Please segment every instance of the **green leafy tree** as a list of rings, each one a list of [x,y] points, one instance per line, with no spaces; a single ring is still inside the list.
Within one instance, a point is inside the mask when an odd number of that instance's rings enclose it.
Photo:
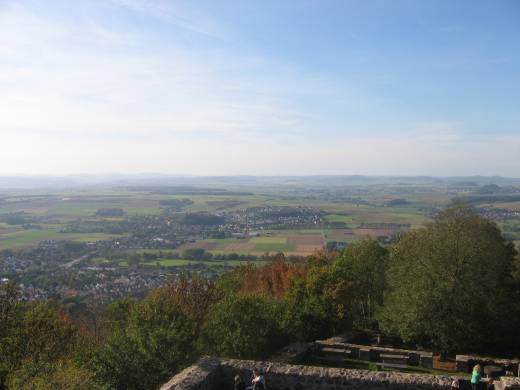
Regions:
[[[137,304],[137,300],[133,298],[126,297],[115,301],[111,303],[106,307],[104,315],[104,326],[108,332],[126,328],[133,307]]]
[[[23,366],[10,375],[7,387],[8,389],[25,390],[102,390],[102,387],[94,381],[92,372],[74,362],[70,361],[60,361],[47,364],[44,370],[38,365],[34,365],[32,361],[26,361]]]
[[[478,215],[473,209],[460,205],[455,205],[439,213],[432,223],[423,228],[407,233],[393,246],[387,274],[389,290],[385,297],[384,309],[378,315],[382,328],[389,332],[395,332],[405,340],[429,344],[441,352],[476,350],[505,342],[501,337],[513,334],[508,327],[508,312],[513,308],[511,298],[512,264],[516,253],[513,244],[505,240],[496,224]]]
[[[38,302],[33,304],[25,311],[23,321],[23,326],[20,333],[20,351],[22,357],[30,357],[36,364],[41,363],[53,362],[64,356],[71,351],[75,344],[77,335],[77,330],[68,317],[61,312],[59,308],[48,302]]]
[[[251,359],[259,359],[267,357],[287,342],[281,324],[283,317],[283,305],[275,300],[256,295],[239,295],[229,295],[213,307],[202,332],[202,343],[204,351],[218,356]]]
[[[17,338],[22,322],[23,314],[22,310],[23,306],[19,299],[19,292],[14,282],[0,284],[0,362],[6,372],[9,369],[17,366],[18,362],[17,343],[20,340]]]
[[[250,274],[255,270],[254,265],[250,264],[243,265],[239,265],[227,272],[222,273],[217,279],[215,283],[215,286],[218,292],[222,295],[230,295],[239,292],[243,287],[245,280],[246,275]]]
[[[77,330],[68,317],[52,302],[42,302],[24,303],[19,300],[18,292],[14,285],[3,285],[0,291],[0,362],[0,388],[4,388],[7,383],[7,389],[44,389],[59,388],[50,386],[48,378],[53,375],[57,362],[66,357],[70,357],[77,344]]]
[[[376,311],[383,303],[383,297],[385,286],[385,274],[388,261],[388,251],[375,240],[367,239],[352,244],[341,253],[334,264],[331,271],[331,280],[343,294],[347,307],[347,311],[351,317],[354,326],[361,329],[373,329],[377,327],[375,316]]]
[[[310,293],[305,284],[305,280],[296,280],[289,292],[285,301],[286,305],[286,310],[283,317],[283,325],[286,334],[290,335],[292,340],[305,341],[311,341],[332,336],[339,328],[339,326],[342,322],[343,316],[334,301],[324,294],[314,294]]]
[[[168,379],[185,366],[189,365],[194,359],[194,342],[196,337],[195,324],[181,310],[172,297],[167,294],[151,294],[139,304],[129,306],[130,312],[127,320],[118,320],[124,327],[115,329],[101,348],[95,352],[91,362],[91,366],[99,382],[115,389],[137,390],[155,388]],[[115,317],[118,319],[125,318],[119,314]]]
[[[141,389],[140,385],[141,377],[146,374],[143,370],[141,363],[146,360],[146,356],[139,350],[138,345],[134,338],[121,331],[110,336],[99,350],[95,351],[90,363],[90,367],[94,373],[97,382],[111,389],[123,390],[126,389]]]
[[[16,369],[23,364],[26,360],[30,360],[34,366],[42,366],[59,359],[71,351],[76,344],[77,329],[66,316],[62,313],[51,302],[39,302],[23,305],[17,301],[17,308],[8,315],[6,322],[8,327],[4,332],[0,345],[2,356],[2,364],[11,371]]]

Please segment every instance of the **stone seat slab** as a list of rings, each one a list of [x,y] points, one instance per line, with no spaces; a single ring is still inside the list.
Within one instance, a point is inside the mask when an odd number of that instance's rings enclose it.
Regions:
[[[325,348],[321,348],[320,352],[323,354],[335,354],[346,355],[350,355],[352,351],[349,349],[340,349],[336,348],[324,347]]]
[[[380,354],[380,356],[382,359],[386,359],[385,358],[390,360],[391,359],[408,359],[408,357],[407,355],[389,354]]]
[[[376,366],[383,368],[390,368],[405,369],[409,367],[405,364],[387,363],[376,363]]]

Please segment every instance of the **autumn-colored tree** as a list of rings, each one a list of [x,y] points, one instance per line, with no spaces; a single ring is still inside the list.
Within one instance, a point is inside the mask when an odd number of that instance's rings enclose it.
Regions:
[[[281,298],[286,294],[294,280],[303,277],[305,270],[303,264],[289,263],[281,253],[274,260],[259,268],[249,268],[244,275],[240,291],[246,293],[265,294],[277,298]]]
[[[205,320],[213,304],[218,301],[221,295],[215,287],[213,282],[196,274],[182,274],[176,281],[165,286],[154,290],[150,294],[150,298],[159,298],[163,296],[175,303],[182,311],[185,315],[198,325],[202,324]]]

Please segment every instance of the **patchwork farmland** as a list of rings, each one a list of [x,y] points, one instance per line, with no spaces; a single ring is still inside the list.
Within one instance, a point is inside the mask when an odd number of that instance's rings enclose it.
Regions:
[[[172,249],[181,252],[185,249],[198,248],[213,254],[249,254],[257,256],[281,252],[290,255],[308,255],[326,246],[337,243],[333,248],[340,248],[354,241],[368,237],[385,242],[400,232],[420,227],[431,220],[432,216],[455,199],[475,191],[475,187],[450,186],[434,181],[427,185],[420,183],[402,186],[398,183],[374,186],[314,187],[293,187],[293,183],[283,186],[229,186],[224,188],[180,187],[91,188],[83,190],[34,192],[28,191],[6,192],[0,195],[0,249],[18,250],[37,246],[41,241],[58,241],[92,242],[121,240],[126,247],[134,250],[159,248]],[[520,203],[513,194],[499,196],[493,203],[488,196],[478,203],[478,194],[471,198],[472,204],[497,223],[512,241],[520,242]],[[198,226],[186,219],[191,215],[219,225]],[[111,216],[106,210],[120,211]]]
[[[279,184],[277,179],[262,179],[255,185],[240,186],[232,183],[226,186],[222,181],[188,186],[149,186],[72,189],[68,190],[0,190],[0,279],[16,280],[28,287],[24,291],[27,300],[51,296],[102,296],[113,299],[130,294],[137,294],[165,283],[185,273],[197,273],[212,279],[235,266],[255,267],[264,264],[282,251],[290,261],[298,261],[322,249],[339,251],[356,241],[369,238],[388,246],[403,232],[423,226],[454,199],[467,198],[481,214],[497,223],[507,239],[520,246],[520,187],[504,186],[496,196],[480,195],[479,185],[453,186],[434,179],[429,185],[421,181],[405,184],[397,181],[384,185],[337,185],[336,180],[327,179],[330,185],[308,179],[303,183],[292,177],[286,184]]]
[[[262,233],[262,236],[242,238],[212,239],[201,240],[184,244],[178,250],[195,249],[202,249],[213,254],[230,253],[247,254],[259,256],[266,254],[274,254],[282,251],[285,255],[306,256],[310,255],[326,246],[328,242],[336,242],[347,243],[362,239],[369,238],[376,239],[382,237],[389,237],[397,231],[386,229],[381,229],[359,228],[357,229],[323,229],[296,231],[273,231]]]

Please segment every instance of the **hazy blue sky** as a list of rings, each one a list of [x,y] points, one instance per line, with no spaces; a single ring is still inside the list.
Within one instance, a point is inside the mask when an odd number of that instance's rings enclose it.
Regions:
[[[233,0],[229,1],[80,0],[0,1],[0,173],[52,173],[153,172],[221,175],[234,174],[290,174],[499,175],[520,176],[520,1],[426,1]]]

